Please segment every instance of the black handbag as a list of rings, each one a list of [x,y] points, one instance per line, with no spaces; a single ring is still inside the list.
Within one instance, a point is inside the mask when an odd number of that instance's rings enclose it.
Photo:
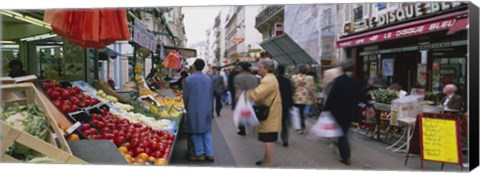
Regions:
[[[255,112],[255,114],[258,120],[260,121],[264,121],[268,118],[269,112],[270,107],[268,106],[263,105],[259,104],[255,104],[252,106]],[[275,99],[276,98],[274,98],[271,105],[273,105],[273,103]]]

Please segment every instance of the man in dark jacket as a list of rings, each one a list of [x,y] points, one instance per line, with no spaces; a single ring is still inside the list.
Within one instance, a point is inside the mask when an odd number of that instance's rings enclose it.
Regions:
[[[290,116],[289,112],[293,105],[293,88],[290,80],[284,76],[285,72],[285,68],[282,64],[277,67],[277,72],[276,74],[277,80],[279,84],[279,88],[281,93],[282,105],[282,125],[281,136],[283,144],[284,147],[288,147],[288,136],[289,138],[288,129],[288,124]]]
[[[239,75],[238,68],[236,65],[233,70],[228,77],[228,89],[229,89],[232,102],[232,108],[230,109],[234,110],[235,108],[236,103],[235,94],[236,92],[234,84],[234,78],[238,73]]]
[[[361,88],[355,80],[351,78],[344,74],[343,74],[338,77],[334,79],[327,98],[325,105],[324,111],[330,111],[337,122],[341,128],[343,132],[343,136],[339,137],[338,142],[338,147],[340,152],[341,158],[341,162],[347,165],[351,165],[350,154],[350,148],[347,136],[351,122],[358,120],[360,116],[358,104],[363,100],[362,95]],[[342,73],[344,69],[341,67],[336,67],[341,69]]]

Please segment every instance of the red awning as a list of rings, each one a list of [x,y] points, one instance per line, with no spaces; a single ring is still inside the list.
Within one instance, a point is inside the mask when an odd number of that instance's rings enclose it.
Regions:
[[[455,33],[464,29],[467,29],[467,24],[468,26],[469,22],[468,18],[465,18],[457,20],[455,24],[450,28],[447,34],[448,35],[454,34]]]
[[[414,36],[431,32],[449,29],[453,27],[457,20],[457,17],[467,14],[469,10],[461,11],[439,16],[435,17],[402,24],[373,31],[361,34],[343,38],[339,39],[336,43],[337,48],[353,47],[362,45],[366,45],[401,38]]]

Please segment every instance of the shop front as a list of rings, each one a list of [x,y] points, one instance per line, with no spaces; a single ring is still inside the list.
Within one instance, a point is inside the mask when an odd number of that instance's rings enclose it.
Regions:
[[[430,93],[439,97],[433,97],[432,101],[437,102],[441,99],[442,88],[446,85],[452,83],[458,86],[458,93],[466,100],[467,73],[468,23],[468,4],[460,3],[439,3],[434,2],[430,3],[417,3],[404,5],[403,8],[392,11],[385,14],[367,19],[364,23],[367,29],[357,33],[350,23],[345,25],[346,36],[340,38],[336,47],[344,49],[348,58],[352,59],[354,63],[353,74],[358,78],[363,79],[365,84],[370,77],[382,77],[387,86],[394,83],[399,83],[404,91],[411,92],[417,91],[421,94]]]

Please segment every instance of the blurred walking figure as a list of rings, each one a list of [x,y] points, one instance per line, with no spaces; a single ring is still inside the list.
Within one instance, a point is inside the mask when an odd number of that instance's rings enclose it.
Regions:
[[[215,109],[217,116],[220,116],[220,113],[223,106],[222,103],[221,99],[223,94],[224,94],[226,88],[225,85],[224,79],[222,75],[220,75],[220,68],[218,67],[213,67],[213,72],[212,79],[214,91],[215,101]]]
[[[324,111],[330,111],[337,122],[341,128],[343,132],[343,136],[338,138],[338,146],[340,153],[341,158],[341,162],[347,165],[351,165],[351,153],[348,138],[348,133],[351,122],[356,121],[360,118],[359,103],[363,102],[361,88],[355,80],[351,78],[344,74],[344,69],[349,68],[351,65],[348,63],[343,63],[340,67],[336,67],[335,71],[333,75],[326,78],[334,78],[330,85],[326,83],[327,89],[326,94],[327,96]]]
[[[285,76],[285,67],[282,65],[277,66],[276,75],[279,84],[279,88],[281,93],[282,105],[282,124],[281,137],[283,144],[284,148],[289,146],[288,139],[289,137],[288,130],[289,132],[288,125],[290,118],[290,110],[293,106],[293,88],[290,80],[286,77]]]
[[[236,101],[239,97],[242,91],[245,91],[253,89],[258,86],[259,83],[257,77],[252,74],[251,75],[250,68],[251,67],[250,63],[249,63],[244,62],[240,64],[241,70],[239,74],[235,76],[234,81],[234,88],[236,89],[235,94],[235,99]],[[240,124],[237,134],[240,135],[245,136],[246,134],[245,130],[245,126],[241,125]]]
[[[274,161],[273,158],[274,149],[274,145],[278,138],[278,133],[281,129],[282,109],[282,104],[278,81],[273,73],[275,69],[274,65],[272,60],[268,59],[262,59],[259,63],[258,69],[258,73],[263,77],[259,85],[255,89],[247,91],[247,98],[265,106],[269,106],[269,111],[268,118],[255,127],[256,132],[258,132],[258,139],[264,143],[265,150],[263,159],[255,163],[256,165],[263,166],[273,166]]]
[[[306,105],[310,105],[314,103],[315,95],[315,91],[314,80],[312,76],[310,76],[306,75],[306,66],[303,64],[299,64],[297,67],[297,74],[292,76],[292,83],[294,90],[293,98],[294,106],[298,107],[300,111],[301,125],[301,129],[297,130],[297,133],[301,134],[305,134],[305,115],[304,111]]]
[[[185,127],[185,132],[190,134],[195,148],[195,155],[190,157],[190,160],[197,161],[207,160],[214,162],[213,151],[213,146],[211,133],[212,125],[213,101],[213,89],[211,79],[202,73],[205,63],[202,59],[197,59],[194,63],[194,73],[186,78],[185,85],[183,88],[183,96],[185,107],[187,111],[187,121]]]

